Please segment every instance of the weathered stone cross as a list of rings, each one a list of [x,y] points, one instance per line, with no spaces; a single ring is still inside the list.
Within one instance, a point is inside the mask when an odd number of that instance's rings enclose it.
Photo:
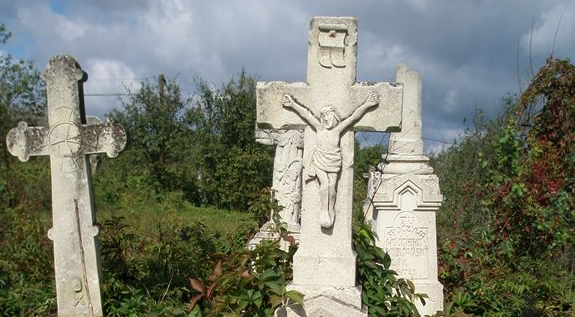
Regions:
[[[27,161],[30,156],[50,155],[51,171],[53,226],[47,234],[54,243],[55,274],[58,311],[58,316],[103,316],[100,287],[100,279],[97,244],[98,229],[95,225],[90,169],[86,155],[105,152],[110,157],[115,157],[126,145],[126,133],[122,127],[110,121],[99,125],[86,125],[83,106],[82,83],[85,75],[75,60],[69,56],[55,56],[49,63],[43,77],[47,84],[48,116],[49,127],[28,127],[24,121],[9,132],[7,138],[7,149],[22,161]]]
[[[356,58],[357,24],[354,18],[316,17],[311,20],[309,35],[307,83],[257,82],[257,122],[259,128],[294,129],[305,128],[304,145],[304,184],[302,201],[301,238],[299,248],[294,258],[293,288],[306,294],[306,298],[326,296],[361,308],[360,294],[355,287],[355,255],[352,249],[352,218],[354,131],[400,131],[403,91],[401,85],[386,83],[356,83]],[[308,317],[311,308],[308,302]],[[351,291],[339,291],[347,288]]]

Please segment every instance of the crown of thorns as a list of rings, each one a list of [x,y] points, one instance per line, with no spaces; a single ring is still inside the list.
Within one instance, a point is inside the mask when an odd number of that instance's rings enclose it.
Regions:
[[[324,118],[322,117],[327,113],[332,113],[334,117],[338,122],[341,121],[339,117],[335,112],[335,110],[333,107],[329,106],[322,108],[320,114],[320,118]]]

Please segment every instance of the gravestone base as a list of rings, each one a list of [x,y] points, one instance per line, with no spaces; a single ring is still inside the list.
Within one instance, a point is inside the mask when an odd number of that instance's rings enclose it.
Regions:
[[[248,250],[254,250],[256,246],[260,244],[261,241],[266,240],[279,240],[278,248],[286,252],[288,252],[291,242],[287,240],[281,238],[280,234],[275,230],[276,224],[270,221],[263,225],[260,229],[248,243]],[[289,225],[287,228],[287,235],[294,237],[295,244],[299,244],[300,238],[300,233],[301,229],[299,225]]]
[[[361,308],[361,287],[332,287],[320,286],[298,285],[291,284],[286,287],[290,290],[296,290],[305,294],[303,305],[301,304],[294,304],[283,307],[277,309],[274,315],[276,317],[338,317],[342,316],[351,317],[367,317],[367,311]]]
[[[426,294],[429,298],[425,298],[425,306],[419,300],[415,303],[418,311],[422,316],[427,315],[434,315],[438,312],[443,310],[443,285],[438,282],[433,282],[427,283],[423,282],[413,281],[414,283],[416,292]]]
[[[294,256],[294,266],[299,268],[293,272],[293,281],[295,285],[302,285],[302,287],[308,287],[308,285],[317,285],[337,287],[354,287],[356,275],[356,258],[354,252],[349,252],[349,255],[338,254],[334,255],[324,254],[312,254],[306,253],[300,248]]]
[[[438,176],[432,174],[434,169],[424,164],[426,158],[403,156],[401,162],[393,161],[384,167],[385,174],[373,175],[378,188],[373,201],[373,219],[372,226],[378,237],[376,244],[389,254],[392,260],[391,268],[397,272],[399,277],[411,280],[414,284],[416,293],[422,293],[429,296],[424,306],[419,300],[414,303],[422,316],[435,314],[443,309],[443,287],[437,278],[436,212],[440,208],[443,197],[440,192]]]

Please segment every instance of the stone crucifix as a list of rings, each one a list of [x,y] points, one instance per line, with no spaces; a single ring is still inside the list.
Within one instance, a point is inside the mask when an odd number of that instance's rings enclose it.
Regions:
[[[95,225],[95,219],[91,181],[90,165],[86,155],[105,152],[110,157],[115,157],[125,147],[127,139],[126,133],[121,126],[110,121],[103,124],[87,125],[83,106],[82,83],[86,76],[78,64],[71,56],[56,56],[50,60],[47,69],[42,76],[47,83],[48,127],[28,127],[26,123],[21,122],[7,134],[7,149],[22,161],[27,161],[30,156],[50,155],[51,170],[53,226],[47,234],[54,243],[54,257],[58,312],[58,316],[103,316],[100,286],[100,271],[98,257],[97,239],[98,229]]]
[[[355,287],[355,254],[352,249],[352,219],[354,131],[400,131],[403,89],[401,84],[382,83],[356,83],[356,59],[357,23],[354,18],[328,17],[314,17],[310,24],[308,54],[307,83],[257,82],[257,123],[259,128],[292,129],[304,129],[304,183],[302,196],[301,235],[299,248],[294,257],[294,275],[292,288],[302,292],[310,299],[326,298],[333,303],[334,316],[341,316],[337,313],[339,302],[361,309],[361,298],[359,289]],[[310,301],[304,303],[309,317],[313,305]],[[345,316],[356,316],[353,312]]]
[[[312,163],[307,165],[306,171],[307,176],[311,178],[317,177],[319,187],[320,207],[320,225],[324,228],[332,228],[335,218],[335,207],[338,176],[342,166],[342,160],[340,144],[341,134],[357,121],[371,108],[378,105],[379,101],[378,95],[371,93],[363,104],[354,110],[350,116],[342,120],[337,115],[333,107],[329,106],[324,107],[321,111],[321,114],[318,119],[310,110],[296,101],[289,95],[283,95],[282,104],[285,108],[291,109],[299,115],[315,132],[317,141],[316,145],[312,150]]]

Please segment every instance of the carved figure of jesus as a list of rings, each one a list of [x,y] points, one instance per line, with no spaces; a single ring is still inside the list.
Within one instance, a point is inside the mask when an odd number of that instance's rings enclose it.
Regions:
[[[306,166],[306,172],[308,176],[312,178],[316,177],[319,183],[320,199],[320,225],[324,228],[332,228],[335,218],[335,205],[337,189],[338,176],[342,166],[342,161],[340,145],[340,141],[342,133],[363,117],[370,109],[375,107],[379,102],[379,96],[372,92],[367,98],[365,102],[355,109],[351,115],[341,120],[337,115],[334,108],[330,106],[324,107],[321,111],[319,119],[307,108],[299,103],[291,96],[287,94],[283,95],[282,100],[282,106],[292,110],[311,126],[310,127],[316,132],[316,145],[313,149],[312,157],[314,163],[310,166]]]

